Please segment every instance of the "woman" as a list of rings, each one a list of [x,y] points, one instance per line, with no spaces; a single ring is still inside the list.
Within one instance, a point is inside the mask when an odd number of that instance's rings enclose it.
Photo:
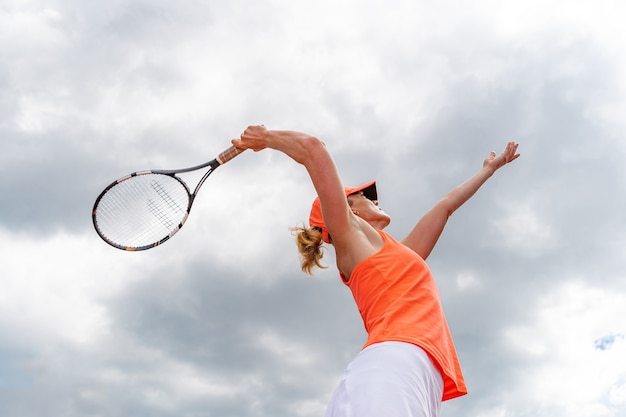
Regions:
[[[298,228],[297,239],[304,272],[311,273],[313,266],[320,266],[322,242],[331,244],[336,253],[336,264],[343,281],[351,290],[368,334],[368,339],[363,349],[349,365],[328,406],[325,417],[436,417],[439,413],[441,402],[467,393],[454,345],[441,305],[437,288],[425,261],[434,247],[450,215],[470,198],[496,170],[519,157],[516,143],[510,141],[502,154],[490,153],[477,173],[443,197],[416,225],[404,239],[397,241],[382,230],[390,223],[390,217],[378,207],[374,181],[359,187],[344,187],[332,158],[325,146],[319,139],[301,132],[268,130],[263,126],[250,126],[233,143],[237,148],[259,150],[269,148],[281,151],[306,168],[318,195],[311,209],[310,228]]]

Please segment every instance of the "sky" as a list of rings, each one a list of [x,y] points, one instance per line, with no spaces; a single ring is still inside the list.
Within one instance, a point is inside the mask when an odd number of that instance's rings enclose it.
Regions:
[[[106,245],[93,230],[90,213],[97,194],[113,180],[136,170],[185,167],[211,160],[250,124],[308,132],[325,141],[346,184],[357,185],[377,179],[380,206],[393,217],[388,232],[400,239],[439,198],[475,173],[491,150],[501,151],[509,139],[519,142],[520,158],[496,173],[452,218],[428,262],[435,276],[470,394],[442,404],[441,417],[626,417],[626,172],[622,165],[626,152],[626,40],[622,29],[626,6],[622,1],[431,1],[165,0],[2,0],[0,12],[0,415],[10,417],[146,417],[320,417],[348,362],[360,351],[366,336],[351,294],[336,275],[332,250],[326,250],[325,268],[311,277],[302,274],[290,227],[305,223],[315,194],[304,168],[277,151],[246,152],[224,165],[205,182],[186,225],[173,239],[150,251],[127,253]]]

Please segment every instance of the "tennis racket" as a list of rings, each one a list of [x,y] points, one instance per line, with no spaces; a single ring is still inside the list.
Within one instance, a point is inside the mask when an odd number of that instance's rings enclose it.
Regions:
[[[211,161],[192,167],[175,170],[152,170],[135,172],[121,178],[107,186],[96,199],[92,212],[92,219],[96,232],[106,243],[121,250],[132,251],[146,250],[157,246],[168,240],[181,229],[187,219],[197,193],[210,174],[219,167],[245,150],[231,146]],[[209,166],[192,193],[187,185],[177,174],[199,170]]]

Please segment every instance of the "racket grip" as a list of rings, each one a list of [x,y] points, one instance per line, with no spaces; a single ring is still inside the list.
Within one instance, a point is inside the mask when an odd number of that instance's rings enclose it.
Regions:
[[[245,149],[242,149],[232,146],[227,149],[218,155],[216,159],[219,164],[222,165],[227,162],[229,161],[241,153],[245,151]]]

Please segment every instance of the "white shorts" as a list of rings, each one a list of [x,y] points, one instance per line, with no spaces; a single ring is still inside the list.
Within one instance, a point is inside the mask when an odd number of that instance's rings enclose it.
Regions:
[[[384,342],[371,345],[359,353],[348,366],[341,381],[332,396],[324,417],[438,417],[440,409],[443,391],[443,378],[428,355],[416,345],[400,342]]]

